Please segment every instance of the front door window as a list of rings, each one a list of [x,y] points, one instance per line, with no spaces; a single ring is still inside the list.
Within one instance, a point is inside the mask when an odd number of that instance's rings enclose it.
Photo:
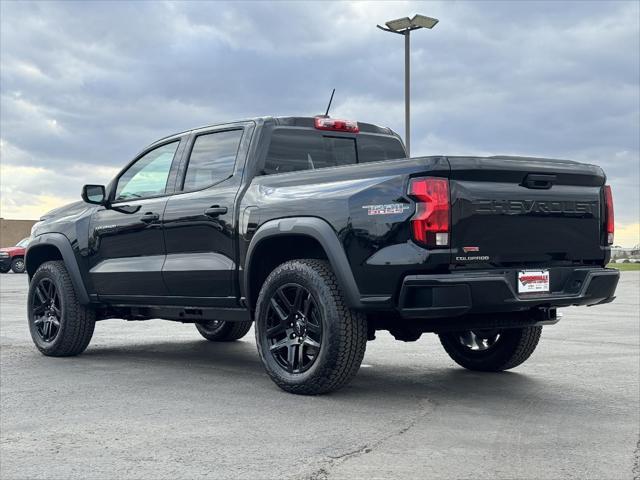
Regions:
[[[165,193],[169,174],[175,153],[180,142],[178,141],[161,146],[147,153],[132,165],[119,178],[114,199],[114,201],[120,201],[157,196]]]

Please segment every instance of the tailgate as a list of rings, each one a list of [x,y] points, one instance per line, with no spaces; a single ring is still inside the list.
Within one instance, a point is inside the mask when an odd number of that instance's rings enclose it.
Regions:
[[[604,172],[598,167],[569,161],[510,157],[473,158],[467,157],[449,157],[451,168],[450,184],[451,206],[452,263],[456,268],[542,266],[586,264],[602,264],[605,257],[601,203],[602,187],[605,182]]]

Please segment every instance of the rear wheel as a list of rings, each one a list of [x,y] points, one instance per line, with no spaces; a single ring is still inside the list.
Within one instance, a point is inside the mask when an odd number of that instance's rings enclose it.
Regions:
[[[252,321],[231,322],[216,320],[205,322],[195,324],[198,331],[204,338],[210,341],[221,342],[235,341],[245,336],[251,328]]]
[[[48,356],[71,356],[80,354],[86,349],[92,337],[95,323],[95,313],[93,309],[81,305],[78,300],[69,275],[62,261],[50,261],[42,264],[37,270],[30,281],[28,295],[28,313],[29,327],[32,339],[39,351]]]
[[[0,265],[0,273],[7,273],[11,269],[10,265],[6,265],[2,264],[4,265]]]
[[[269,376],[280,388],[291,393],[312,395],[334,391],[348,383],[357,373],[364,355],[367,341],[367,323],[363,314],[351,310],[346,306],[334,274],[326,260],[291,260],[276,268],[266,280],[260,292],[256,308],[256,338],[259,354]]]
[[[15,273],[24,273],[25,269],[25,265],[24,258],[22,257],[17,257],[12,260],[11,266],[11,270]]]
[[[440,333],[440,340],[445,350],[454,361],[467,369],[481,371],[502,371],[516,367],[528,359],[535,349],[539,341],[542,329],[540,326],[534,327],[517,328],[509,329],[473,330],[454,332]]]

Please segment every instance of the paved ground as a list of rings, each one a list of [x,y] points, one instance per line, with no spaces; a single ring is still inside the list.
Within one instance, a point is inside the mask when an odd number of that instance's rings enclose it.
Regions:
[[[616,302],[602,307],[565,309],[563,322],[545,329],[540,346],[529,361],[508,374],[475,374],[456,367],[431,334],[414,343],[399,343],[384,333],[368,346],[364,368],[346,389],[324,397],[300,397],[283,393],[270,382],[258,360],[251,332],[243,341],[227,345],[212,344],[201,339],[193,326],[159,321],[140,322],[108,321],[98,323],[92,343],[83,356],[67,359],[43,358],[31,345],[25,318],[26,276],[7,274],[0,277],[0,331],[1,359],[0,478],[26,478],[252,478],[599,478],[624,479],[640,475],[638,463],[639,413],[639,272],[624,272]]]

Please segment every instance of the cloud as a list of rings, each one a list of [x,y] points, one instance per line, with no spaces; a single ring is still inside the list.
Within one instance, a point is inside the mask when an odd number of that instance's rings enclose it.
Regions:
[[[629,223],[631,224],[622,225],[616,224],[615,239],[615,245],[628,246],[632,247],[635,246],[640,245],[640,223]]]
[[[414,154],[514,154],[568,158],[602,165],[615,192],[617,220],[626,225],[639,221],[640,133],[640,5],[636,2],[496,2],[274,2],[40,2],[1,2],[0,7],[0,112],[2,149],[2,177],[3,216],[23,215],[6,197],[33,190],[16,183],[15,167],[42,169],[43,175],[32,177],[40,195],[65,200],[85,182],[95,182],[105,177],[98,169],[115,172],[147,144],[162,136],[200,125],[263,115],[314,115],[324,110],[331,88],[337,88],[332,114],[388,126],[403,134],[403,38],[376,30],[375,23],[417,12],[441,18],[435,30],[412,33],[412,149]]]
[[[0,199],[0,211],[3,217],[12,218],[24,218],[37,219],[44,213],[59,206],[79,200],[82,179],[90,176],[98,183],[106,183],[117,173],[118,169],[114,167],[89,165],[81,163],[67,164],[64,169],[58,171],[47,166],[30,166],[30,153],[16,147],[5,140],[0,140],[0,156],[3,160],[0,164],[0,188],[2,192]]]

